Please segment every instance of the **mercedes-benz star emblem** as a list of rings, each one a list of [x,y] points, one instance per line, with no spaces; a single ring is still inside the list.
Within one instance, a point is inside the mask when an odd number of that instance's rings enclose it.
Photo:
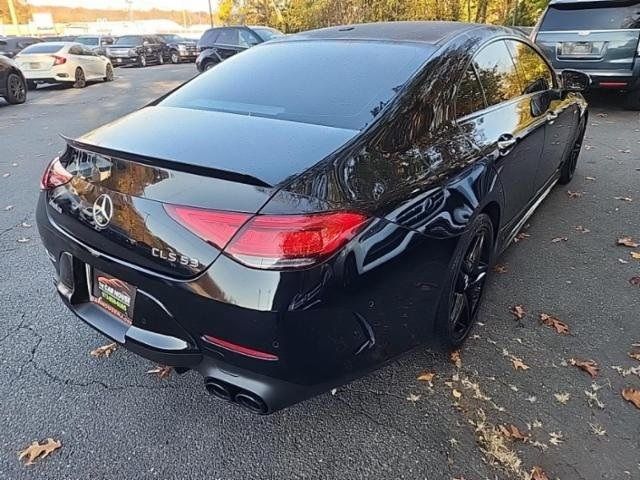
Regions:
[[[93,214],[95,223],[98,227],[103,228],[107,226],[111,220],[113,215],[113,204],[111,198],[106,194],[101,194],[95,201],[93,205]]]

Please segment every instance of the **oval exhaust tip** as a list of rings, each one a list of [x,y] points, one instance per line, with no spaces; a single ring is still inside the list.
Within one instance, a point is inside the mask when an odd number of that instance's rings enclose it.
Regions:
[[[239,405],[248,410],[254,413],[262,415],[267,414],[268,410],[266,403],[262,399],[256,395],[246,392],[238,393],[235,397],[235,402]]]
[[[232,401],[233,396],[229,388],[225,385],[217,381],[213,380],[207,380],[205,383],[205,387],[209,394],[226,401]]]

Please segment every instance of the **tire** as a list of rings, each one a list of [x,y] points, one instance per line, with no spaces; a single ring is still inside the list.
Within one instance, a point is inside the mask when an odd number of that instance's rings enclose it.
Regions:
[[[492,221],[487,214],[481,213],[473,221],[461,238],[455,251],[449,272],[439,302],[435,321],[436,331],[443,346],[448,349],[454,349],[463,344],[473,327],[482,299],[487,279],[491,271],[494,249],[494,229]]]
[[[560,177],[558,181],[559,184],[564,185],[569,184],[574,175],[579,157],[586,129],[586,117],[583,117],[577,129],[577,135],[573,143],[570,151],[568,152],[567,157],[564,161],[560,170]]]
[[[213,61],[206,61],[203,66],[203,72],[205,72],[209,70],[214,67],[217,63]]]
[[[33,81],[29,80],[26,81],[28,82],[26,82],[28,90],[36,90],[37,88],[37,83]]]
[[[86,77],[84,71],[79,66],[75,71],[75,80],[73,84],[73,88],[81,89],[86,87]]]
[[[105,73],[105,77],[102,79],[106,82],[110,82],[113,81],[114,77],[114,73],[113,68],[111,64],[107,64]]]
[[[163,65],[164,63],[164,58],[162,53],[159,53],[158,58],[158,63],[159,65]]]
[[[146,67],[147,63],[146,56],[143,54],[141,54],[138,59],[137,66],[142,68]]]
[[[171,63],[176,64],[180,63],[180,58],[179,54],[176,50],[172,50],[170,53],[170,57]]]
[[[627,110],[631,110],[636,111],[640,110],[640,89],[636,89],[630,91],[625,94],[624,102],[624,106]]]
[[[21,104],[26,101],[27,93],[27,86],[25,80],[17,73],[13,72],[7,76],[6,93],[5,100],[10,104]]]

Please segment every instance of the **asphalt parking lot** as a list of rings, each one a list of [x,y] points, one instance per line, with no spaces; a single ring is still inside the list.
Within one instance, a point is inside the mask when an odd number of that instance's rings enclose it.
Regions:
[[[620,396],[622,387],[640,388],[640,363],[627,355],[640,349],[640,287],[628,281],[640,273],[640,261],[629,255],[634,249],[615,245],[618,238],[628,235],[640,242],[640,113],[623,110],[614,94],[593,97],[590,124],[575,179],[568,187],[555,189],[531,220],[524,236],[499,259],[505,273],[494,273],[474,335],[462,350],[459,368],[444,353],[423,349],[351,384],[268,417],[257,417],[208,396],[198,375],[193,373],[161,379],[147,373],[154,365],[120,348],[108,358],[93,358],[88,352],[108,341],[73,317],[58,299],[52,284],[52,269],[37,236],[34,211],[40,174],[48,161],[64,146],[58,135],[76,136],[140,107],[195,75],[195,66],[188,64],[117,70],[114,83],[89,85],[84,91],[60,87],[38,88],[23,106],[0,105],[0,479],[205,478],[234,479],[494,479],[521,478],[537,465],[552,479],[640,479],[640,411]],[[63,447],[34,465],[24,466],[16,454],[34,440],[59,439]],[[570,327],[570,335],[561,335],[539,321],[540,313],[556,316]],[[571,359],[596,361],[600,371],[594,379],[571,363]],[[519,321],[509,310],[521,304],[527,314]],[[416,380],[424,372],[436,374],[430,382]],[[519,359],[528,369],[515,368]],[[501,433],[500,424],[512,434]]]

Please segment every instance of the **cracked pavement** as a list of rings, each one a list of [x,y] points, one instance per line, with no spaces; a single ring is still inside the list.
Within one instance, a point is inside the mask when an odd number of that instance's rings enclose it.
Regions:
[[[640,114],[623,110],[614,94],[594,97],[589,129],[575,179],[568,188],[556,188],[529,222],[529,237],[514,245],[497,261],[509,270],[492,278],[474,335],[462,349],[462,368],[456,370],[445,353],[424,348],[346,386],[268,417],[257,417],[207,396],[201,378],[192,372],[163,381],[145,373],[153,364],[120,348],[109,358],[92,358],[88,352],[108,341],[66,311],[53,289],[51,266],[37,236],[34,211],[40,175],[46,163],[64,146],[57,134],[76,136],[138,108],[191,77],[196,69],[191,64],[116,70],[116,82],[91,85],[83,91],[51,86],[31,93],[27,105],[10,107],[0,102],[0,366],[0,479],[176,478],[263,479],[314,478],[472,479],[517,478],[514,473],[489,463],[480,448],[474,426],[482,409],[488,425],[513,424],[532,437],[528,442],[506,442],[521,458],[523,472],[539,464],[551,479],[640,479],[640,411],[619,397],[622,386],[640,387],[639,375],[623,376],[611,367],[629,368],[639,364],[626,355],[640,339],[640,288],[629,283],[631,276],[640,275],[640,262],[629,257],[631,249],[615,246],[616,238],[626,234],[640,241]],[[18,460],[17,452],[35,440],[60,439],[64,447],[28,468]],[[566,363],[571,357],[595,360],[600,366],[596,392],[588,375]],[[572,335],[560,336],[537,320],[541,312],[555,315],[570,326]],[[523,304],[528,314],[518,322],[508,311],[515,304]],[[424,370],[436,373],[432,388],[415,378]],[[531,367],[526,371],[515,371],[505,351]],[[585,391],[595,393],[605,408],[590,405]],[[556,401],[554,393],[570,393],[566,406]],[[562,434],[562,442],[553,446],[551,434]],[[579,198],[569,198],[567,190],[584,192]],[[591,425],[602,427],[607,434],[596,435]],[[566,236],[569,240],[552,244],[551,239]],[[461,392],[459,401],[452,396],[452,387]],[[631,203],[613,198],[618,196],[632,197]],[[589,234],[576,231],[577,225],[590,230]]]

